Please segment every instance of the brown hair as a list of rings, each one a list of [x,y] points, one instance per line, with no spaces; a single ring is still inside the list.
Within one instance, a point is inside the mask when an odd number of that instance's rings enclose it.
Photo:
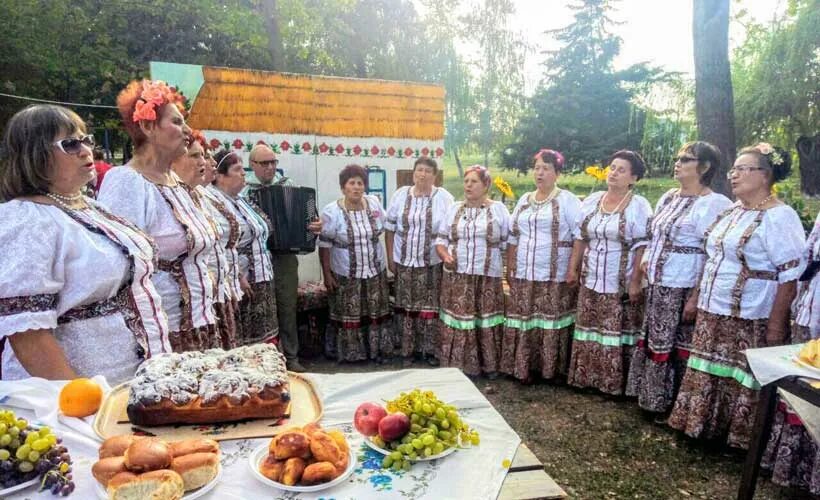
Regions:
[[[64,107],[47,104],[31,105],[16,113],[7,123],[3,141],[2,171],[0,169],[0,198],[8,200],[21,196],[32,195],[47,191],[51,182],[51,169],[54,162],[54,147],[53,143],[59,134],[71,135],[79,133],[86,134],[86,125],[76,113]]]
[[[767,145],[772,148],[772,152],[768,154],[764,154],[760,149],[761,144],[756,145],[743,148],[738,154],[738,156],[749,154],[756,156],[761,166],[766,168],[770,172],[769,181],[770,186],[787,178],[791,172],[791,154],[783,148]],[[774,159],[776,155],[778,162],[776,164]]]
[[[225,175],[227,174],[230,167],[238,162],[242,162],[241,158],[235,153],[223,149],[216,153],[213,158],[217,163],[216,172]]]
[[[433,170],[434,174],[438,172],[438,166],[437,162],[433,159],[429,157],[425,156],[421,156],[414,162],[413,169],[415,172],[416,167],[420,165],[430,166]]]
[[[349,164],[340,171],[339,178],[340,187],[343,189],[346,184],[351,178],[360,177],[362,180],[366,190],[368,187],[368,178],[366,169],[356,164]]]
[[[646,169],[644,160],[638,153],[630,150],[619,150],[612,154],[607,160],[606,164],[609,165],[616,159],[622,159],[628,161],[631,167],[630,168],[631,174],[637,177],[637,181],[643,178]]]
[[[710,143],[703,141],[693,141],[683,145],[680,150],[694,156],[698,160],[697,171],[699,173],[701,185],[706,186],[710,184],[721,164],[721,153],[719,149]],[[708,161],[709,166],[706,165]]]

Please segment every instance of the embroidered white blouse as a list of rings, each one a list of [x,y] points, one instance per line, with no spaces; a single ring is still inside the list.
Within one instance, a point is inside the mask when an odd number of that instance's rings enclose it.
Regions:
[[[818,273],[808,282],[801,282],[799,292],[795,302],[795,310],[794,319],[797,324],[809,328],[812,338],[820,337],[820,273]],[[814,227],[807,241],[804,254],[807,264],[814,261],[820,261],[820,214],[818,214]]]
[[[270,253],[267,248],[267,241],[270,233],[270,229],[266,217],[256,210],[252,204],[244,198],[240,197],[232,198],[226,195],[225,196],[229,201],[240,227],[240,237],[236,246],[239,254],[239,271],[241,276],[246,276],[249,283],[261,283],[270,281],[274,279],[273,267]]]
[[[181,257],[183,278],[190,297],[190,322],[194,328],[216,323],[213,307],[214,299],[214,287],[207,267],[216,241],[215,231],[202,210],[192,198],[186,185],[180,183],[172,187],[155,184],[128,165],[110,169],[105,177],[97,198],[114,213],[130,221],[153,238],[157,246],[159,259],[170,263]],[[155,286],[163,298],[163,304],[172,331],[179,331],[182,323],[181,298],[180,286],[168,271],[157,271],[152,277]]]
[[[770,314],[778,285],[798,279],[805,267],[803,255],[805,240],[804,232],[797,213],[788,205],[779,205],[766,210],[746,210],[737,202],[731,211],[720,218],[709,231],[706,242],[707,259],[700,284],[698,308],[711,313],[748,319],[766,318]],[[750,272],[746,280],[741,272],[745,268]]]
[[[503,266],[503,255],[507,245],[510,228],[510,215],[504,204],[488,199],[481,207],[468,207],[462,202],[457,202],[450,207],[437,230],[436,245],[444,245],[456,261],[456,272],[464,274],[482,275],[492,277],[501,277]]]
[[[429,196],[415,196],[413,186],[405,186],[396,191],[387,210],[387,219],[385,223],[385,229],[395,233],[394,238],[393,261],[407,267],[424,267],[441,263],[435,248],[435,230],[440,224],[448,209],[454,202],[453,196],[442,188],[434,187]]]
[[[596,192],[587,197],[582,204],[583,219],[576,232],[576,238],[587,242],[587,248],[584,255],[582,276],[584,286],[599,293],[625,293],[633,271],[634,254],[636,250],[648,244],[648,226],[651,219],[652,209],[648,201],[642,196],[634,195],[627,205],[621,212],[609,214],[600,211],[600,205],[606,192]]]
[[[719,216],[732,205],[732,201],[720,193],[712,193],[702,196],[681,196],[678,189],[673,189],[664,194],[659,200],[651,224],[651,239],[648,247],[643,256],[643,261],[647,263],[647,279],[650,284],[676,288],[692,288],[696,285],[705,261],[704,239],[707,230]]]
[[[2,378],[14,380],[30,376],[17,359],[7,337],[33,329],[51,329],[71,365],[80,376],[105,375],[113,384],[131,378],[141,360],[139,350],[146,356],[171,351],[168,336],[169,331],[160,296],[152,283],[154,249],[150,240],[132,225],[105,212],[91,200],[87,200],[91,208],[71,212],[73,216],[59,207],[19,199],[0,204],[0,239],[3,243],[3,251],[0,255],[0,347],[2,351]]]
[[[236,223],[236,229],[232,228],[231,221],[219,210],[214,210],[214,220],[219,227],[220,235],[220,242],[224,245],[224,252],[227,263],[227,279],[225,283],[226,294],[229,299],[241,300],[243,296],[243,292],[240,285],[240,260],[237,248],[241,232],[239,222],[237,216],[234,212],[229,196],[221,191],[215,185],[208,185],[204,190],[206,195],[213,201],[221,203],[227,210],[233,218]],[[230,236],[232,230],[236,230],[235,241],[230,245]]]
[[[385,214],[378,198],[367,194],[364,198],[368,208],[361,210],[347,210],[344,206],[344,200],[340,199],[325,206],[321,215],[323,226],[318,245],[322,248],[330,248],[331,268],[333,273],[350,278],[363,279],[374,277],[386,269],[385,253],[380,239],[385,227]]]
[[[511,218],[511,230],[508,245],[517,245],[515,278],[533,281],[565,281],[576,230],[582,219],[581,202],[573,193],[562,189],[550,202],[536,202],[534,192],[526,194],[519,199]]]
[[[230,232],[230,224],[223,214],[219,211],[217,204],[223,203],[204,186],[196,186],[195,190],[200,198],[200,203],[213,226],[217,239],[215,247],[208,264],[209,271],[214,282],[215,292],[215,302],[224,303],[233,296],[233,290],[232,283],[234,279],[239,280],[230,272],[234,269],[229,265],[229,255],[231,251],[236,252],[235,248],[231,249],[227,248]]]

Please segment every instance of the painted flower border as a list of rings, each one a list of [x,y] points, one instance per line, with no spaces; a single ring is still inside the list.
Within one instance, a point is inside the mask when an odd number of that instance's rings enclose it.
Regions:
[[[340,143],[330,144],[323,142],[318,144],[305,141],[301,143],[297,141],[291,142],[284,140],[276,144],[260,140],[255,143],[237,138],[232,141],[224,140],[223,142],[215,138],[208,141],[212,149],[241,150],[249,152],[257,144],[265,144],[271,147],[276,154],[287,153],[297,155],[332,156],[372,158],[418,158],[422,156],[429,156],[435,158],[441,158],[446,151],[441,147],[402,148],[393,146],[383,147],[372,145],[368,148],[357,143],[353,145]]]

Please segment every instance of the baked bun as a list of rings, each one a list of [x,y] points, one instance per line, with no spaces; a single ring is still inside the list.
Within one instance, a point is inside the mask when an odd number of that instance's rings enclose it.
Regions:
[[[333,438],[323,431],[315,431],[310,439],[310,450],[318,462],[330,462],[336,467],[341,467],[341,463],[344,456],[337,443]]]
[[[325,431],[336,443],[339,447],[343,454],[348,455],[349,453],[349,446],[345,437],[343,433],[336,429],[333,429]]]
[[[128,469],[133,472],[144,472],[168,468],[172,460],[172,456],[170,448],[165,442],[157,438],[145,438],[136,440],[125,450],[125,464]]]
[[[276,482],[281,482],[281,478],[284,470],[285,461],[281,460],[276,460],[273,456],[269,454],[259,467],[260,473],[265,477]]]
[[[301,431],[289,430],[272,438],[269,448],[269,452],[273,454],[276,459],[282,460],[297,457],[305,459],[311,455],[310,440],[307,434]]]
[[[107,490],[110,500],[180,500],[184,493],[184,484],[182,479],[177,473],[170,470],[157,470],[137,475],[128,472],[118,474],[112,478],[108,485]]]
[[[219,445],[216,441],[209,439],[190,439],[168,443],[173,457],[177,457],[197,453],[219,453],[220,451]]]
[[[106,439],[99,448],[99,458],[101,459],[110,457],[123,456],[127,448],[135,441],[143,437],[132,435],[119,435]]]
[[[310,465],[305,468],[300,482],[305,485],[312,485],[329,482],[339,476],[342,473],[331,463],[326,461],[322,461]]]
[[[316,432],[322,430],[320,425],[316,422],[315,422],[308,424],[303,427],[302,430],[304,432],[310,437]]]
[[[290,486],[297,484],[302,478],[303,473],[306,467],[306,463],[305,460],[299,457],[293,457],[286,460],[285,463],[280,483]]]
[[[122,472],[127,472],[127,469],[125,465],[125,460],[123,456],[117,456],[104,458],[93,464],[91,470],[93,477],[105,487],[114,476]]]
[[[196,489],[201,487],[208,483],[216,477],[219,466],[219,458],[216,453],[206,452],[200,452],[180,456],[173,459],[171,464],[170,469],[179,474],[183,480],[185,491]]]

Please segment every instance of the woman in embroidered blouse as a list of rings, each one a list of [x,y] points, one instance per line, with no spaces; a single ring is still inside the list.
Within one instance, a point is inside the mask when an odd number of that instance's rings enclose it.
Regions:
[[[651,216],[651,206],[646,199],[632,192],[632,187],[644,176],[645,164],[639,154],[623,149],[609,158],[610,172],[607,178],[608,191],[593,193],[582,204],[583,219],[577,231],[567,281],[571,284],[580,283],[576,321],[567,383],[575,386],[596,388],[602,392],[615,395],[623,394],[632,353],[642,326],[643,315],[642,274],[639,266],[648,238],[648,226]]]
[[[507,252],[507,271],[510,295],[507,305],[502,351],[501,371],[529,383],[534,374],[549,380],[559,373],[565,373],[568,362],[570,337],[574,318],[577,288],[570,288],[565,282],[576,228],[581,223],[581,202],[574,194],[556,187],[564,162],[563,156],[557,151],[542,149],[533,158],[533,172],[536,190],[521,197],[513,212]]]
[[[445,366],[459,367],[468,375],[475,376],[485,372],[489,378],[496,378],[500,368],[504,315],[504,297],[501,277],[510,224],[509,212],[503,204],[486,198],[491,180],[487,169],[479,164],[466,169],[463,182],[465,200],[451,206],[437,230],[436,248],[445,268],[440,296],[441,344],[440,362]]]
[[[211,191],[230,210],[238,225],[238,240],[236,244],[240,290],[242,294],[241,300],[238,305],[237,326],[237,344],[244,345],[272,341],[278,337],[278,326],[273,268],[270,253],[267,249],[266,243],[270,232],[270,224],[264,213],[239,195],[245,185],[245,174],[241,159],[237,154],[222,150],[213,157],[217,163],[214,187]]]
[[[58,106],[34,104],[15,114],[5,126],[3,166],[0,170],[0,199],[8,200],[0,205],[0,239],[4,245],[0,261],[0,347],[2,354],[1,379],[12,380],[35,376],[50,379],[69,379],[103,374],[112,384],[131,378],[142,359],[158,353],[169,352],[167,319],[162,311],[161,299],[151,282],[155,255],[151,240],[132,224],[112,215],[99,204],[81,194],[82,187],[93,177],[93,138],[87,134],[84,123],[74,112]]]
[[[395,291],[395,318],[401,332],[401,354],[405,359],[405,366],[411,364],[413,355],[425,358],[432,364],[437,364],[436,357],[439,343],[439,325],[438,318],[441,275],[441,261],[434,247],[435,231],[454,199],[452,195],[442,188],[433,186],[439,166],[434,159],[421,157],[416,160],[413,169],[414,185],[400,188],[392,197],[385,225],[388,268],[396,276]]]
[[[378,198],[365,194],[367,187],[367,171],[358,165],[348,165],[339,173],[339,182],[344,197],[325,206],[320,217],[323,223],[319,241],[319,254],[325,285],[329,293],[329,312],[331,323],[326,341],[327,354],[341,361],[356,361],[370,359],[382,361],[393,356],[398,346],[397,336],[390,324],[389,294],[386,271],[386,258],[380,239],[385,223],[385,215]]]
[[[104,179],[98,199],[118,215],[133,223],[151,236],[158,247],[159,267],[153,277],[154,285],[163,297],[163,306],[168,318],[171,344],[175,351],[201,350],[220,346],[214,309],[213,285],[208,269],[208,262],[216,240],[214,229],[192,195],[192,189],[178,180],[171,168],[172,161],[186,154],[191,130],[185,123],[183,97],[163,82],[145,80],[131,82],[118,96],[117,102],[124,126],[135,145],[135,154],[128,164],[111,170]]]
[[[738,201],[711,226],[706,239],[707,258],[698,290],[698,310],[691,352],[680,390],[668,421],[669,425],[693,437],[710,439],[727,437],[729,446],[744,448],[748,446],[754,410],[757,404],[759,387],[747,365],[743,351],[750,348],[781,345],[786,341],[789,322],[790,305],[796,294],[796,283],[804,267],[802,255],[805,242],[804,232],[797,213],[771,194],[772,185],[788,176],[790,169],[790,156],[783,150],[762,143],[741,151],[729,173],[732,190]]]
[[[696,285],[705,261],[703,246],[706,231],[721,213],[731,206],[731,201],[721,194],[712,192],[708,187],[720,164],[720,152],[716,147],[706,142],[699,141],[686,144],[680,150],[675,161],[674,175],[680,187],[669,191],[660,198],[651,225],[651,241],[643,257],[642,267],[649,285],[646,291],[644,330],[632,358],[626,392],[628,396],[637,396],[639,404],[644,410],[659,413],[668,412],[673,404],[691,348],[691,339],[697,305],[693,290]]]

